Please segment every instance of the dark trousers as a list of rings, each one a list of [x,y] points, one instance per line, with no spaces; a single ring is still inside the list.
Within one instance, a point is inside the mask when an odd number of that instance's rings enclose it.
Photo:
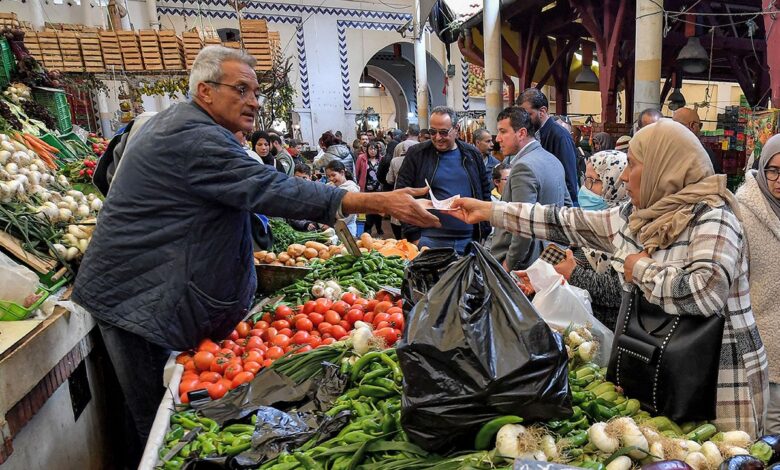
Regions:
[[[377,235],[383,235],[382,223],[383,219],[381,215],[375,214],[366,214],[366,219],[364,227],[364,232],[370,234],[371,234],[371,229],[375,227]]]
[[[402,230],[402,226],[401,225],[391,224],[391,226],[394,236],[396,240],[401,240],[403,236]]]
[[[98,320],[99,327],[110,359],[112,363],[123,394],[125,409],[132,423],[132,435],[126,436],[127,440],[139,440],[141,453],[148,438],[156,413],[165,391],[163,384],[163,369],[170,355],[170,351],[149,342],[139,336]],[[140,453],[137,457],[140,462]]]

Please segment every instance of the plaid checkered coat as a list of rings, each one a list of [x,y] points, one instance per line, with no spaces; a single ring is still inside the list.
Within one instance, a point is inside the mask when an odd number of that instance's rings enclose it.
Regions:
[[[673,315],[706,315],[723,314],[726,320],[720,357],[715,425],[721,430],[743,430],[755,437],[761,434],[768,401],[768,370],[766,354],[751,309],[748,279],[748,258],[743,229],[738,219],[727,206],[712,208],[704,203],[695,207],[695,217],[686,231],[669,248],[656,250],[651,259],[641,259],[634,265],[633,278],[647,299]],[[597,249],[612,254],[614,268],[622,274],[625,257],[642,251],[642,246],[628,229],[628,217],[634,208],[629,204],[604,211],[586,211],[576,208],[565,208],[517,203],[494,202],[491,223],[524,236],[540,238],[558,243]],[[624,285],[625,290],[630,291],[630,286]]]

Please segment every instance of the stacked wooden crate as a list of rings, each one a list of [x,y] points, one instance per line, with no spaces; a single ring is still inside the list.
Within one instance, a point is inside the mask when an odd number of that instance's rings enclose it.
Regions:
[[[182,35],[183,45],[186,62],[186,68],[190,70],[198,53],[199,53],[203,46],[200,35],[197,31],[192,31],[188,32],[183,32]]]
[[[164,69],[162,60],[161,49],[156,30],[141,30],[139,33],[139,39],[144,66],[145,70],[162,70]]]
[[[60,49],[58,35],[56,31],[44,31],[37,34],[44,66],[50,70],[58,70],[62,71],[63,67],[63,58]]]
[[[116,31],[117,37],[120,46],[122,58],[124,65],[124,69],[128,71],[140,71],[144,70],[144,65],[138,35],[133,31]]]
[[[82,56],[84,63],[84,68],[86,72],[101,72],[105,71],[105,68],[101,48],[100,37],[97,28],[85,28],[79,35]]]
[[[10,12],[7,13],[3,11],[0,15],[0,29],[5,27],[14,28],[19,27],[19,22],[16,13]]]
[[[80,31],[79,33],[71,31],[58,31],[57,35],[59,42],[63,62],[62,71],[67,72],[84,72],[84,66],[79,39]]]
[[[272,56],[281,53],[281,44],[280,33],[277,31],[269,31],[269,39],[271,52]]]
[[[159,43],[161,51],[163,67],[166,70],[184,70],[185,66],[182,41],[176,34],[175,30],[160,30],[158,34]]]
[[[27,49],[32,57],[41,63],[43,60],[43,56],[40,44],[38,38],[37,32],[33,31],[25,31],[24,44]]]
[[[229,41],[231,42],[227,42],[223,43],[224,46],[230,48],[237,49],[241,49],[241,43],[239,42]]]
[[[256,59],[257,63],[255,68],[258,70],[270,70],[272,66],[271,48],[266,20],[247,20],[245,19],[240,21],[241,38],[245,50]]]
[[[222,45],[222,43],[219,37],[205,37],[203,41],[203,47],[206,47],[212,45]]]
[[[106,31],[102,30],[99,32],[100,44],[104,66],[106,69],[110,69],[114,67],[119,68],[123,68],[122,54],[118,38],[116,32],[112,31]]]

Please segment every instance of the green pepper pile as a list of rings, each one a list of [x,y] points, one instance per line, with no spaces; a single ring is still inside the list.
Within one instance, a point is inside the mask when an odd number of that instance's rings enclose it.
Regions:
[[[197,415],[195,411],[190,410],[176,413],[171,416],[171,430],[165,435],[164,444],[159,453],[159,458],[163,459],[170,450],[189,432],[198,429],[196,437],[189,442],[172,458],[161,465],[164,470],[175,470],[181,468],[188,459],[192,458],[218,455],[223,456],[234,456],[251,448],[251,438],[258,418],[253,415],[250,424],[232,424],[221,429],[215,421],[208,418]]]
[[[350,255],[339,256],[325,261],[314,260],[309,266],[312,270],[306,277],[278,291],[275,295],[285,294],[286,301],[299,305],[313,298],[311,290],[316,280],[334,280],[341,286],[350,286],[355,288],[365,295],[370,291],[377,292],[383,286],[399,288],[404,276],[405,261],[399,256],[386,257],[373,250],[358,258]]]

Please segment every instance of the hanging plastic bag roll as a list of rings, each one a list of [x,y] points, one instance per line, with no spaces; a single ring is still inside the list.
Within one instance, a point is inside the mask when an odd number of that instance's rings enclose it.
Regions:
[[[537,260],[526,270],[527,274],[536,293],[532,303],[547,324],[558,329],[565,329],[572,324],[584,326],[590,324],[590,330],[600,344],[599,353],[594,362],[605,367],[609,361],[609,356],[614,338],[614,332],[598,320],[593,314],[589,293],[564,281],[563,276],[556,272],[552,265],[542,260]]]
[[[479,427],[496,416],[508,414],[520,415],[530,421],[571,416],[571,408],[567,372],[567,357],[562,338],[548,327],[509,276],[485,249],[475,244],[472,252],[453,264],[447,259],[443,260],[441,278],[413,308],[408,317],[403,338],[397,350],[404,377],[404,392],[402,404],[402,426],[410,438],[421,447],[434,451],[469,448]]]

